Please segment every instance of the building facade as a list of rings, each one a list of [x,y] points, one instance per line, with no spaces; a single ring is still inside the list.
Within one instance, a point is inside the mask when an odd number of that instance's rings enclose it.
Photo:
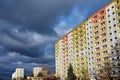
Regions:
[[[118,68],[120,68],[120,67],[113,68],[112,66],[114,65],[115,59],[113,58],[119,58],[119,55],[115,56],[112,55],[119,53],[117,51],[113,51],[114,47],[119,44],[115,44],[119,41],[118,40],[120,37],[120,0],[113,0],[106,5],[91,16],[86,20],[80,24],[71,31],[64,36],[55,43],[55,47],[56,65],[56,76],[58,76],[62,79],[60,80],[65,80],[67,77],[67,71],[70,63],[71,64],[72,64],[74,70],[74,74],[75,74],[78,80],[83,80],[88,79],[93,80],[97,79],[100,80],[108,78],[115,77],[113,74],[114,71],[117,71],[118,74],[120,71]],[[116,63],[120,65],[120,62]],[[120,77],[120,76],[116,76],[119,77]]]
[[[16,68],[15,72],[12,74],[12,80],[15,80],[13,79],[18,80],[22,80],[24,77],[24,68]]]
[[[12,80],[14,80],[16,78],[16,74],[15,71],[12,75]]]
[[[34,68],[33,69],[33,76],[36,77],[37,77],[39,73],[42,73],[43,69],[43,67],[36,67]]]

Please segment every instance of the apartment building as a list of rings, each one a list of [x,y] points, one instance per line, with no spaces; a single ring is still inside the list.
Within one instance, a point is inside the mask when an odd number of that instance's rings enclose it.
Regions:
[[[14,80],[16,78],[16,74],[15,71],[12,75],[12,80]]]
[[[93,80],[97,79],[100,80],[105,79],[109,77],[120,77],[119,74],[115,75],[113,75],[113,72],[117,71],[118,74],[120,71],[118,68],[120,68],[120,67],[115,68],[111,67],[115,64],[111,64],[115,62],[116,56],[118,60],[119,56],[120,58],[120,55],[113,56],[113,55],[118,53],[118,49],[117,51],[113,51],[113,48],[117,45],[118,40],[120,37],[120,0],[113,0],[106,5],[91,16],[86,20],[80,24],[71,31],[64,36],[55,43],[56,64],[56,75],[60,77],[63,80],[65,80],[67,77],[67,70],[70,63],[72,64],[74,70],[74,74],[75,74],[78,80],[83,80],[88,79]],[[120,62],[116,63],[119,64],[120,64]]]
[[[42,67],[36,67],[34,68],[33,69],[33,76],[36,77],[37,77],[39,73],[42,73],[43,69]]]
[[[17,80],[22,80],[24,77],[24,68],[16,68],[15,72],[12,74],[12,80],[16,79]]]

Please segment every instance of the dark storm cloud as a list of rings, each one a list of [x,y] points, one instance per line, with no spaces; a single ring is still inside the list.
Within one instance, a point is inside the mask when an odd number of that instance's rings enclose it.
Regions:
[[[17,52],[23,55],[29,56],[32,57],[38,57],[43,56],[45,51],[44,50],[44,49],[51,40],[53,41],[51,38],[50,40],[48,36],[44,36],[36,33],[37,32],[23,31],[17,26],[10,24],[9,24],[4,21],[0,20],[0,26],[1,24],[0,31],[0,44],[2,48],[7,50],[8,51],[13,52]],[[50,37],[53,38],[54,40],[54,37]]]
[[[67,15],[73,6],[73,5],[79,1],[75,0],[0,0],[0,5],[1,3],[0,10],[0,18],[12,23],[15,24],[23,25],[25,30],[26,29],[27,29],[38,32],[38,33],[50,35],[55,35],[56,33],[53,28],[54,24],[57,20],[55,19],[60,15]]]

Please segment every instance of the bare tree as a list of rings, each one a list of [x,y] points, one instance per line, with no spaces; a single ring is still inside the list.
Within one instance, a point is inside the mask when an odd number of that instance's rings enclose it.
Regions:
[[[112,77],[115,78],[120,79],[120,39],[118,39],[118,41],[114,44],[116,45],[112,48],[111,52],[112,50],[111,55],[111,67]]]

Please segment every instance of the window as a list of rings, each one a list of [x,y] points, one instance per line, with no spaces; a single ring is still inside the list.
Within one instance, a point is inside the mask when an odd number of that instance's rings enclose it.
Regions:
[[[111,26],[108,28],[111,29]]]
[[[104,45],[101,47],[106,48],[107,48],[107,45]]]
[[[85,59],[83,58],[81,58],[81,61]]]
[[[107,54],[109,52],[107,51],[103,51],[103,54]]]
[[[100,18],[100,20],[104,20],[104,16]]]
[[[104,59],[104,61],[108,60],[108,57],[104,57],[103,61]]]
[[[116,24],[114,24],[114,27],[116,27]]]
[[[112,33],[109,34],[112,35]]]
[[[98,18],[97,17],[97,16],[98,15],[94,16],[94,19]]]
[[[107,67],[110,65],[108,63],[104,63],[104,66]]]
[[[95,36],[95,40],[98,40],[99,39],[98,35],[96,38]]]
[[[96,51],[100,50],[100,47],[98,47],[97,46]]]
[[[95,73],[100,74],[100,70],[99,70]]]
[[[116,58],[119,59],[119,57]]]
[[[115,20],[115,18],[112,19]]]
[[[106,35],[106,33],[101,34],[102,37],[105,37]]]
[[[103,38],[102,43],[104,43],[108,40],[104,39]]]
[[[117,8],[119,11],[120,7],[120,6],[118,6]]]
[[[108,73],[108,69],[105,69],[104,72],[107,73]]]
[[[100,68],[101,66],[101,64],[97,64],[97,66],[95,67]]]
[[[76,55],[76,57],[79,57],[79,55]]]
[[[111,59],[114,60],[114,58]]]
[[[114,38],[117,39],[117,37]]]
[[[91,58],[88,59],[91,60]]]
[[[113,45],[110,46],[113,47]]]
[[[102,21],[101,26],[104,26],[105,24],[105,22],[103,22]]]
[[[103,11],[101,11],[100,14],[101,15],[105,12]]]
[[[103,31],[107,29],[104,27],[100,30]]]
[[[111,21],[108,21],[109,24]]]
[[[94,30],[97,30],[98,28],[98,26],[94,27]]]
[[[114,6],[111,7],[114,8]]]
[[[84,53],[81,53],[81,55],[84,55]]]
[[[81,65],[84,65],[84,63],[81,63]]]
[[[119,0],[115,1],[118,3],[119,3]]]
[[[118,23],[120,23],[120,19],[118,19]]]
[[[120,16],[120,12],[119,11],[118,16]]]
[[[99,45],[99,42],[96,42],[95,44],[96,46]]]
[[[114,14],[115,14],[115,12],[111,13]]]
[[[112,41],[112,39],[109,40]]]
[[[98,33],[98,31],[96,31],[95,34],[96,36]]]
[[[97,53],[96,56],[100,56],[100,53]]]

